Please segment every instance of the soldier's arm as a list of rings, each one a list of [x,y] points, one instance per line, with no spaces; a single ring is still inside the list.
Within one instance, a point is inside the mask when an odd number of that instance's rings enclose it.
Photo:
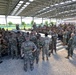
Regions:
[[[31,52],[35,52],[37,49],[36,45],[33,43],[33,49],[35,49]]]

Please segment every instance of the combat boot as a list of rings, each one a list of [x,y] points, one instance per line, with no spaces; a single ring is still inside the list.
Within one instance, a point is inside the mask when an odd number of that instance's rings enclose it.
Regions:
[[[42,58],[43,60],[44,62],[44,57]]]
[[[2,62],[4,61],[0,61],[0,65]]]
[[[30,70],[32,71],[34,69],[33,64],[30,64]]]
[[[66,56],[68,57],[64,57],[67,59],[69,59],[69,56]]]

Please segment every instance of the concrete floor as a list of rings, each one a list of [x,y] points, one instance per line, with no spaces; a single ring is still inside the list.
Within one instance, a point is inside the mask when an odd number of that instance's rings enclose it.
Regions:
[[[61,46],[61,44],[59,45],[60,44],[58,43],[62,43],[60,42],[57,43],[57,47],[58,49],[57,50],[57,54],[50,55],[52,56],[50,58],[49,56],[49,61],[45,61],[47,60],[43,61],[42,59],[42,55],[40,53],[40,59],[39,64],[36,64],[35,62],[34,66],[34,70],[32,71],[30,71],[29,67],[27,72],[24,71],[23,66],[23,60],[21,59],[13,59],[13,60],[10,58],[6,58],[8,57],[3,58],[3,62],[4,63],[0,64],[0,75],[76,75],[76,51],[75,49],[73,58],[70,58],[69,60],[65,58],[67,55],[67,50],[66,52],[65,48],[62,47],[62,50],[60,47],[60,50],[58,47]]]
[[[34,70],[32,71],[30,71],[29,67],[27,72],[25,72],[23,68],[23,64],[24,64],[22,59],[15,59],[11,60],[13,59],[6,57],[3,58],[3,62],[4,63],[0,64],[0,75],[76,75],[76,49],[74,52],[73,58],[68,59],[64,58],[67,56],[67,51],[66,51],[64,46],[62,45],[61,41],[58,40],[57,43],[57,54],[53,53],[55,54],[51,55],[51,58],[50,56],[48,61],[45,60],[44,62],[42,59],[42,52],[40,55],[40,60],[38,64],[35,63],[34,66]],[[42,35],[43,37],[45,36],[43,35]]]

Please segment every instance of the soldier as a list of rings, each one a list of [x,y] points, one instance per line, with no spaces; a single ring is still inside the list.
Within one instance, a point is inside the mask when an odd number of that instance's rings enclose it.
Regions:
[[[35,42],[35,46],[37,44],[37,40],[36,33],[35,31],[32,31],[30,37],[31,35],[30,39],[34,44]]]
[[[37,44],[36,56],[36,63],[37,65],[39,61],[39,57],[42,45],[41,35],[39,34],[37,34],[37,42],[36,46]]]
[[[67,31],[64,31],[63,34],[63,45],[66,45],[67,43]]]
[[[49,52],[49,45],[51,41],[50,42],[50,38],[49,38],[47,33],[45,33],[45,37],[43,43],[42,56],[43,61],[44,59],[44,55],[46,55],[46,59],[48,60]]]
[[[0,63],[4,62],[1,60],[2,55],[1,57],[2,45],[2,35],[0,33]]]
[[[19,56],[21,53],[21,46],[24,41],[24,37],[22,36],[21,32],[17,32],[17,44],[18,52]]]
[[[53,55],[53,51],[54,49],[56,54],[56,47],[57,35],[55,31],[52,35],[52,47],[51,52]]]
[[[73,33],[71,33],[71,37],[68,42],[68,49],[67,47],[68,51],[68,56],[65,58],[69,59],[69,57],[72,57],[74,48],[75,45],[76,47],[76,44],[73,42],[76,42],[76,38],[74,38],[75,34]]]
[[[18,55],[17,44],[17,40],[15,36],[15,33],[13,31],[11,34],[11,39],[10,37],[9,41],[11,48],[11,55],[13,60],[14,58],[14,53],[15,51],[15,55],[18,59]]]
[[[33,70],[34,66],[34,59],[33,54],[37,49],[36,45],[32,42],[31,43],[30,39],[28,35],[26,37],[26,41],[22,43],[21,50],[21,54],[23,58],[24,55],[24,70],[27,71],[27,64],[29,63],[31,71]]]

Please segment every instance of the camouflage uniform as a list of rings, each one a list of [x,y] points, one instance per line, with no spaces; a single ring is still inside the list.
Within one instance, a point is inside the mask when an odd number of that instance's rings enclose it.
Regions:
[[[53,32],[52,39],[52,47],[51,52],[52,54],[54,49],[56,53],[56,45],[57,35],[54,33]]]
[[[69,58],[70,55],[72,58],[73,54],[74,47],[75,49],[76,47],[76,35],[75,37],[73,33],[72,32],[71,37],[68,42],[68,49],[67,47],[68,52],[68,56],[66,58],[70,59]]]
[[[32,51],[37,49],[36,45],[32,42],[30,41],[26,41],[22,43],[21,50],[21,55],[23,56],[24,53],[24,70],[27,71],[27,67],[28,61],[30,65],[30,69],[33,70],[34,66],[33,68],[34,64],[33,66],[34,62],[34,60],[33,56]]]
[[[19,55],[21,52],[21,46],[24,41],[24,38],[21,33],[17,36],[17,43],[18,51]]]
[[[45,37],[43,43],[42,56],[43,61],[44,60],[44,56],[45,54],[48,61],[49,51],[50,38],[49,37]]]
[[[9,43],[11,48],[11,55],[13,59],[14,57],[14,51],[17,58],[18,57],[18,53],[17,46],[17,41],[16,37],[13,37],[13,36],[9,39]]]
[[[0,59],[1,57],[2,47],[1,40],[0,38]]]
[[[39,56],[42,45],[41,36],[39,35],[37,35],[37,42],[36,46],[37,44],[36,56],[36,62],[38,65],[39,60]]]
[[[64,31],[63,36],[63,44],[66,45],[67,43],[67,31]]]

